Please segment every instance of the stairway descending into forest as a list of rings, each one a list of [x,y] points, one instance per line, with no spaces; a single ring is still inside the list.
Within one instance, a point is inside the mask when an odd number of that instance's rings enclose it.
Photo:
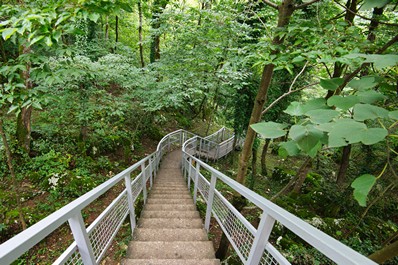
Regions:
[[[97,265],[101,263],[126,218],[129,217],[133,240],[129,245],[127,257],[121,262],[126,265],[146,264],[159,265],[213,265],[221,263],[215,257],[213,246],[207,236],[213,219],[222,230],[236,254],[245,265],[262,265],[291,264],[274,242],[276,238],[284,236],[280,229],[274,229],[276,222],[285,232],[288,230],[319,251],[334,263],[348,265],[374,265],[377,264],[348,247],[227,176],[205,162],[212,160],[218,160],[231,152],[238,141],[233,134],[222,128],[208,137],[201,137],[184,130],[178,130],[165,135],[159,143],[156,151],[136,163],[32,226],[0,245],[0,265],[6,265],[24,261],[23,254],[29,252],[33,256],[33,248],[62,225],[67,222],[74,239],[66,249],[62,249],[64,244],[57,246],[56,252],[63,252],[52,264],[59,265]],[[125,188],[118,195],[88,227],[83,217],[83,210],[112,188],[124,184]],[[255,227],[243,213],[237,210],[234,206],[217,188],[217,183],[243,197],[258,210],[260,222]],[[198,200],[207,207],[203,224],[195,205]],[[136,206],[141,204],[141,197],[144,202],[144,208],[136,225]]]
[[[133,240],[129,245],[127,257],[121,264],[128,265],[148,264],[157,265],[213,265],[220,264],[219,260],[215,259],[213,246],[211,241],[209,241],[201,219],[181,173],[181,150],[176,150],[166,155],[161,164],[160,169],[140,218],[138,225],[134,231]]]

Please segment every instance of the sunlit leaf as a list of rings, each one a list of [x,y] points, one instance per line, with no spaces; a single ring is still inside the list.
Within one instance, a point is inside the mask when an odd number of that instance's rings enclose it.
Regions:
[[[283,129],[287,127],[287,125],[273,122],[264,122],[262,123],[252,124],[251,127],[252,129],[261,135],[265,138],[269,139],[273,139],[278,138],[284,136],[287,132]]]
[[[2,32],[2,36],[4,40],[6,40],[10,38],[18,29],[16,28],[7,28]]]
[[[374,185],[376,181],[376,177],[372,175],[368,174],[365,174],[357,178],[352,182],[351,186],[354,190],[353,195],[354,193],[354,198],[358,201],[359,205],[365,207],[366,205],[367,196]]]

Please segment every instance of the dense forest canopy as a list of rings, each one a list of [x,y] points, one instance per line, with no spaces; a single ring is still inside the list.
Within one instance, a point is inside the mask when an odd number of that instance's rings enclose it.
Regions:
[[[164,134],[178,128],[184,128],[207,135],[215,127],[228,126],[245,142],[229,162],[216,165],[240,182],[306,220],[320,220],[319,228],[380,263],[397,264],[398,242],[397,188],[398,62],[398,2],[394,0],[155,0],[148,1],[136,0],[50,0],[0,0],[0,131],[1,137],[0,238],[2,242],[89,190],[151,151],[153,147]],[[326,262],[304,244],[297,244],[287,234],[279,246],[299,264]],[[35,256],[29,263],[46,262]]]

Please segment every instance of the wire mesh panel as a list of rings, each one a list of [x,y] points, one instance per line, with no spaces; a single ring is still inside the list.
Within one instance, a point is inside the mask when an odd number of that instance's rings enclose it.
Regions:
[[[249,228],[249,224],[244,217],[238,211],[233,211],[234,207],[218,192],[216,192],[214,198],[212,206],[212,210],[214,215],[218,222],[222,227],[227,236],[230,238],[230,242],[234,245],[234,247],[238,254],[243,260],[247,260],[252,246],[254,241],[254,231],[251,231],[255,228]]]
[[[134,180],[131,185],[132,191],[132,196],[133,201],[135,201],[139,195],[141,191],[143,186],[142,187],[142,182],[141,178],[142,174],[140,173]]]
[[[122,223],[126,217],[128,213],[128,209],[127,192],[125,191],[112,202],[104,212],[104,214],[100,215],[95,222],[99,219],[95,226],[89,231],[89,238],[93,249],[94,255],[97,260],[100,258],[107,248]]]
[[[260,264],[263,265],[277,265],[279,264],[275,258],[266,250],[264,250],[264,253],[260,261]]]
[[[69,259],[63,264],[70,265],[82,265],[83,263],[81,256],[78,250],[77,246],[75,246],[73,254],[69,257]]]
[[[202,196],[205,201],[207,202],[208,194],[209,196],[209,191],[210,183],[206,180],[202,174],[199,174],[198,181],[198,189]]]

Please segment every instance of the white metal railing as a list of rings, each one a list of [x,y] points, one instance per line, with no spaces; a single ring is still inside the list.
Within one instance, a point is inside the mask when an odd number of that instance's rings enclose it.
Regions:
[[[72,202],[0,245],[0,265],[10,264],[67,221],[75,240],[53,264],[99,264],[105,253],[127,216],[130,216],[131,229],[134,230],[136,225],[135,210],[134,205],[138,197],[142,194],[145,204],[147,196],[147,186],[152,187],[153,179],[157,172],[162,156],[171,149],[173,145],[177,144],[181,146],[183,142],[195,135],[191,133],[183,130],[179,130],[166,135],[159,143],[156,151],[148,156]],[[119,183],[124,181],[125,189],[113,201],[96,219],[86,230],[82,214],[82,210],[104,193]],[[133,174],[136,170],[140,171],[137,175]]]
[[[276,264],[290,264],[289,261],[268,241],[276,221],[304,240],[337,264],[352,265],[372,265],[376,263],[343,244],[261,196],[213,168],[195,156],[202,153],[200,149],[208,146],[197,144],[202,142],[200,137],[197,136],[188,140],[184,143],[182,148],[183,154],[182,168],[184,176],[187,180],[188,186],[190,189],[193,182],[193,193],[195,204],[198,195],[202,197],[206,204],[205,229],[209,230],[211,215],[215,218],[243,263],[252,265],[263,264],[275,265]],[[216,185],[217,181],[221,181],[231,187],[234,191],[242,196],[262,210],[261,219],[257,229],[216,189]],[[206,171],[208,175],[211,175],[210,182],[201,172]]]

